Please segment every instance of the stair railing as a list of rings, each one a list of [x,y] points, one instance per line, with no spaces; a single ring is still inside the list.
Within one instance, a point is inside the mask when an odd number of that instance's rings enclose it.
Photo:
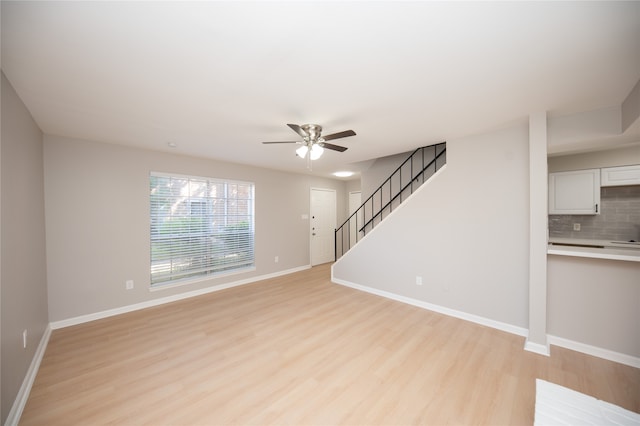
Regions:
[[[410,195],[446,163],[446,142],[434,145],[418,148],[372,193],[362,205],[351,214],[342,225],[335,230],[335,261],[343,255],[378,224]]]

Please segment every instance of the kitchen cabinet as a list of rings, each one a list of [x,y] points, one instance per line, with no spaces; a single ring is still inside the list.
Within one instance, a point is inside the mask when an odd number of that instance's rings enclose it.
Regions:
[[[629,166],[625,166],[602,168],[601,178],[602,178],[601,186],[615,186],[636,185],[640,185],[640,165],[633,165]]]
[[[589,169],[585,170],[549,173],[549,190],[548,192],[549,198],[548,202],[549,214],[592,215],[600,213],[600,169]]]

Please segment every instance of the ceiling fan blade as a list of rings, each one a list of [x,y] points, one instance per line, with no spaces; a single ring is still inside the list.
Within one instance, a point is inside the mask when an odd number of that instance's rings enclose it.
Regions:
[[[273,141],[271,142],[261,142],[264,144],[284,144],[297,143],[301,143],[298,141]]]
[[[337,151],[342,152],[346,151],[348,148],[346,147],[336,145],[324,142],[319,144],[324,148]]]
[[[286,124],[299,135],[303,138],[305,138],[309,136],[299,125],[293,124]]]
[[[335,133],[328,135],[323,135],[322,137],[326,142],[326,140],[330,140],[347,137],[351,136],[355,136],[357,134],[352,130],[347,130],[341,132]]]

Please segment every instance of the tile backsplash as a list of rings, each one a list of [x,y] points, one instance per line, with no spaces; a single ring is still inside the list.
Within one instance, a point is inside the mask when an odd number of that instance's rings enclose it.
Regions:
[[[631,186],[607,187],[601,188],[601,215],[549,215],[549,238],[575,238],[620,241],[635,240],[640,242],[640,184]],[[572,226],[576,223],[580,223],[580,231],[574,231]]]

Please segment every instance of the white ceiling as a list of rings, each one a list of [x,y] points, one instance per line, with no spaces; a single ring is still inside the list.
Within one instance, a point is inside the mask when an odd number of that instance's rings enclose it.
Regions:
[[[640,77],[640,2],[137,2],[2,2],[2,68],[44,133],[142,147],[304,173],[306,164],[294,156],[294,145],[261,145],[261,141],[299,139],[285,124],[322,124],[326,134],[353,128],[358,136],[332,141],[350,148],[345,153],[329,152],[313,164],[314,174],[325,175],[340,169],[357,169],[357,163],[525,120],[530,112],[543,110],[558,115],[620,105]],[[177,148],[168,148],[167,142],[177,143]]]

